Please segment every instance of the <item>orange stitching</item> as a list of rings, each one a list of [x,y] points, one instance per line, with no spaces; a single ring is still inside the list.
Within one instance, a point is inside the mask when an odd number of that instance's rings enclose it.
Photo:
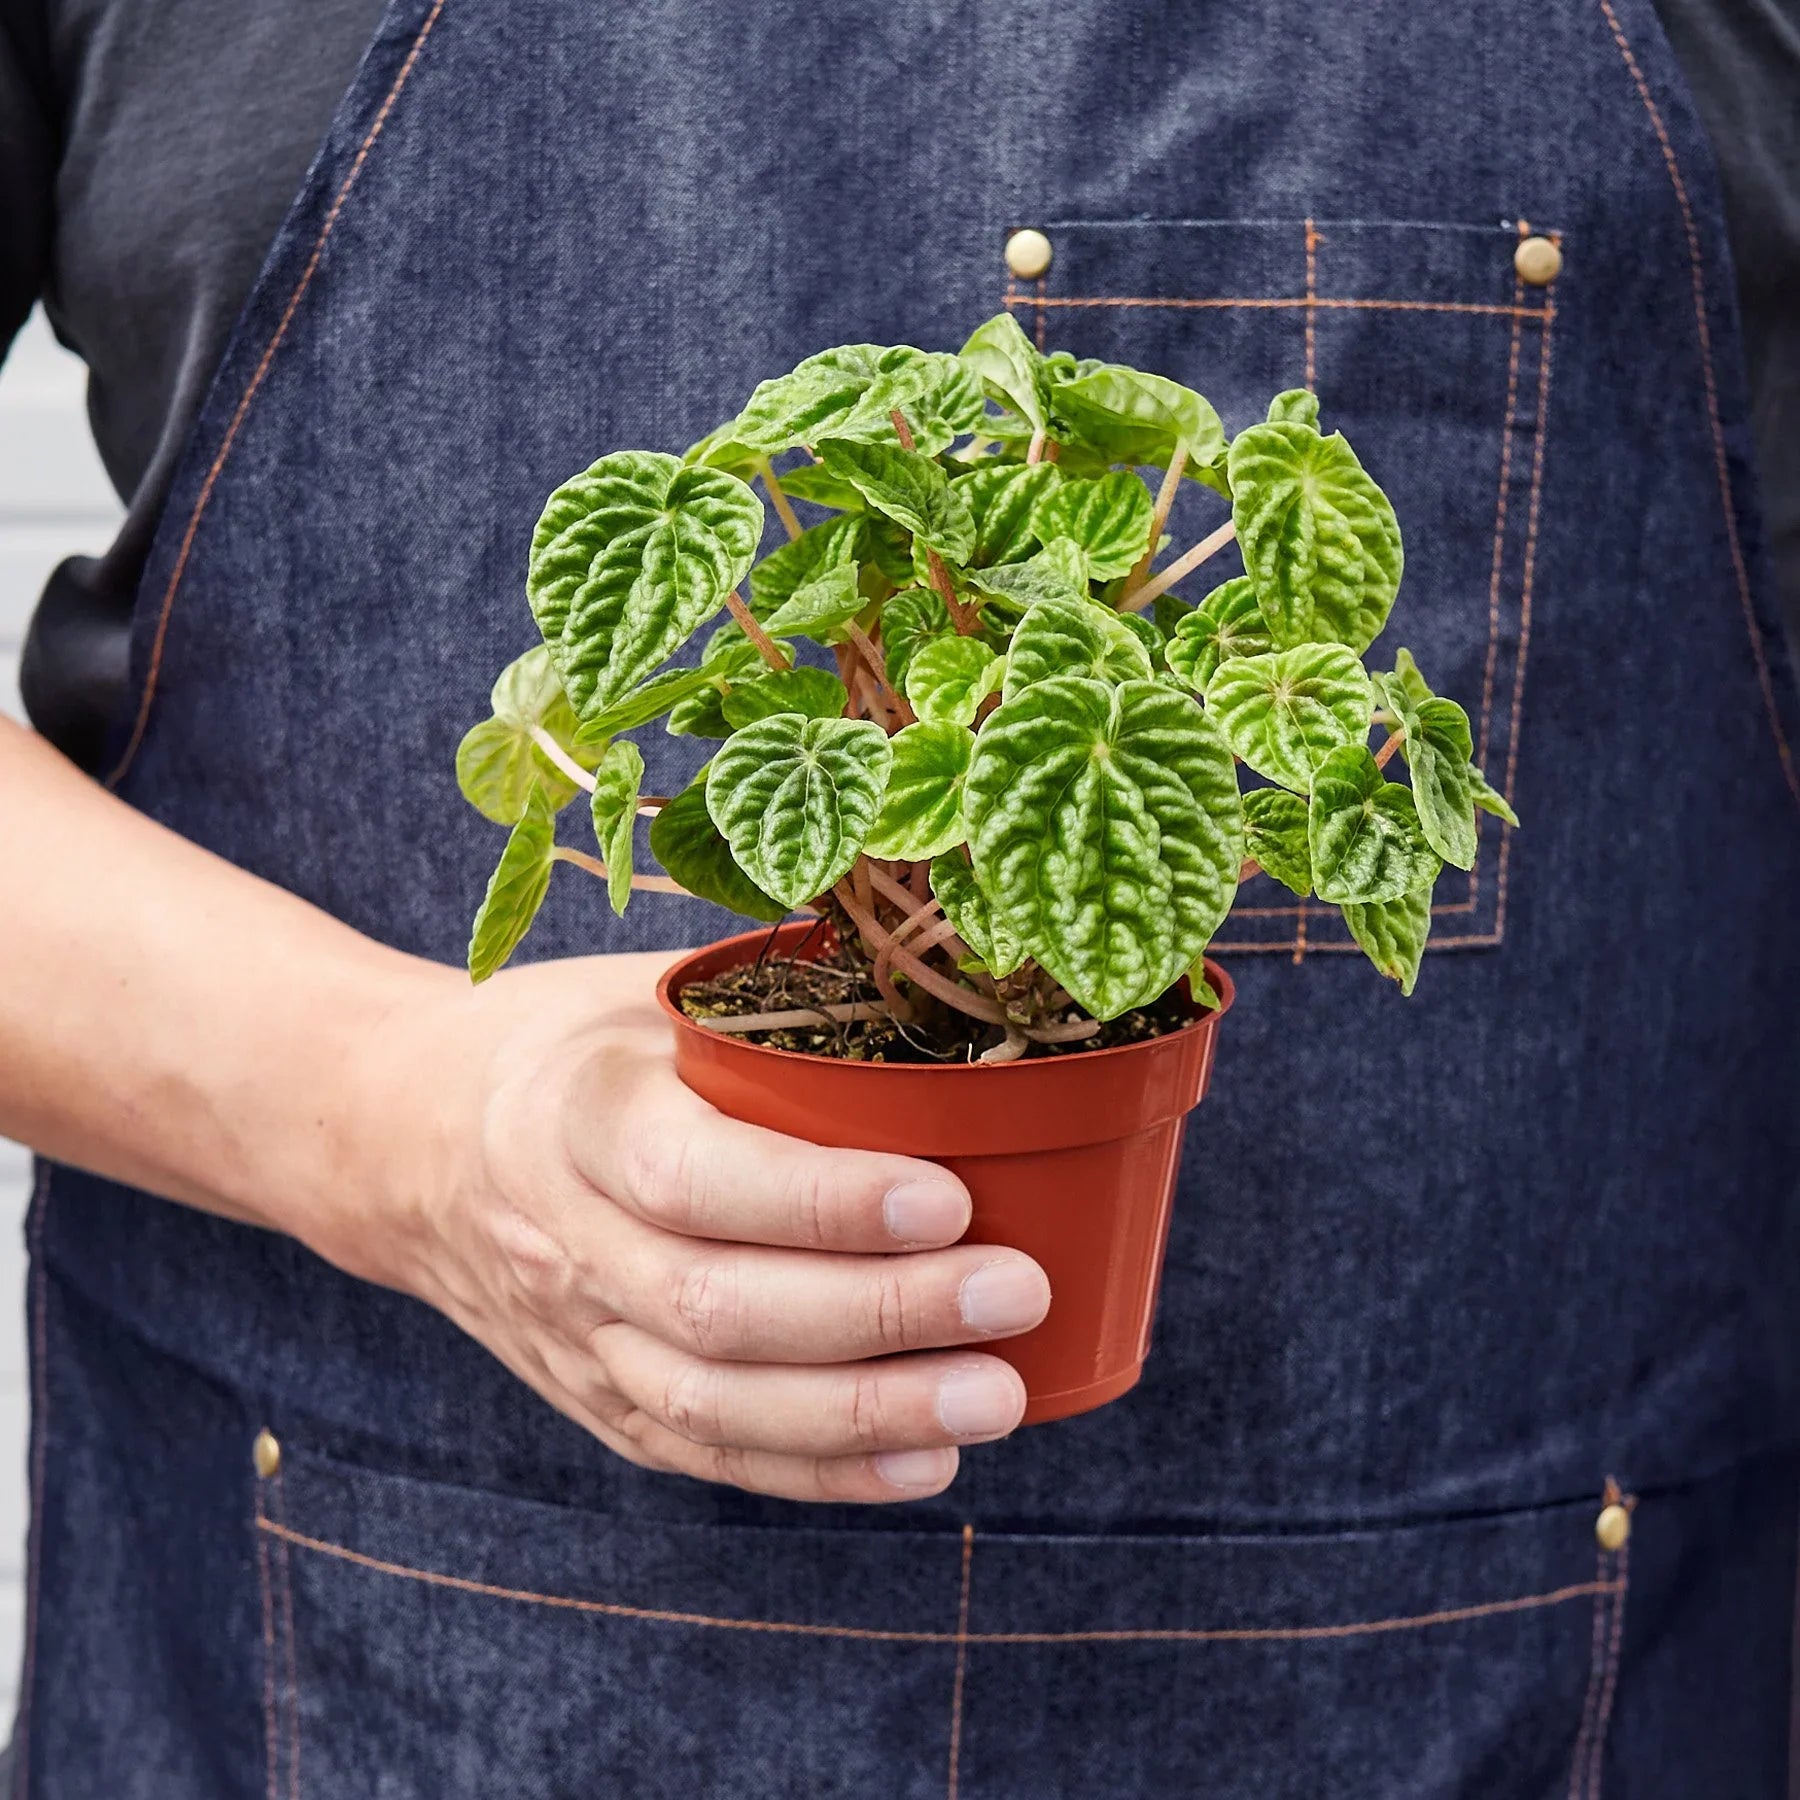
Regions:
[[[47,1334],[48,1291],[43,1243],[44,1219],[50,1199],[51,1166],[46,1160],[39,1168],[31,1212],[29,1244],[31,1262],[33,1370],[33,1410],[30,1485],[31,1503],[24,1655],[14,1737],[15,1769],[15,1800],[27,1800],[29,1778],[29,1736],[33,1698],[44,1523],[46,1462],[49,1421]]]
[[[956,1638],[957,1650],[953,1683],[947,1794],[947,1800],[957,1800],[959,1787],[959,1768],[967,1655],[974,1528],[972,1523],[964,1525],[961,1566],[961,1579]]]
[[[289,1800],[299,1800],[301,1740],[297,1676],[297,1657],[291,1562],[286,1542],[281,1545],[279,1561],[285,1634],[291,1728],[289,1775]],[[286,1512],[283,1477],[278,1470],[272,1480],[277,1508],[284,1517]]]
[[[1517,304],[1523,285],[1515,274],[1515,305],[1474,309],[1511,317],[1507,400],[1502,426],[1502,465],[1498,491],[1489,602],[1490,630],[1481,717],[1483,761],[1491,730],[1491,691],[1498,650],[1500,584],[1503,570],[1513,411],[1516,403],[1522,319],[1544,319],[1539,369],[1539,402],[1534,433],[1533,482],[1521,600],[1521,635],[1516,668],[1506,789],[1509,795],[1514,785],[1518,748],[1518,721],[1529,632],[1532,573],[1534,566],[1537,507],[1545,446],[1549,377],[1549,339],[1553,308]],[[1291,952],[1297,964],[1308,950],[1351,951],[1359,946],[1307,940],[1305,905],[1233,909],[1232,918],[1295,918],[1295,937],[1284,941],[1247,943],[1220,942],[1221,953],[1258,953]],[[1495,929],[1492,935],[1432,939],[1430,949],[1493,947],[1503,940],[1509,835],[1501,836]],[[1479,911],[1479,865],[1470,871],[1467,898],[1432,906],[1432,917]],[[1529,230],[1524,221],[1518,222],[1521,235]]]
[[[1586,1748],[1590,1738],[1602,1675],[1604,1631],[1608,1595],[1597,1593],[1593,1610],[1589,1677],[1571,1767],[1568,1800],[1579,1800]],[[1604,1577],[1607,1554],[1601,1549],[1596,1555],[1596,1582]]]
[[[1704,391],[1730,555],[1766,714],[1787,784],[1796,801],[1800,803],[1800,777],[1781,723],[1761,629],[1758,623],[1739,534],[1717,392],[1706,306],[1703,257],[1698,232],[1676,153],[1645,78],[1609,0],[1599,2],[1660,146],[1680,213],[1688,252],[1696,328],[1700,347]]]
[[[1069,1643],[1314,1641],[1383,1634],[1499,1616],[1561,1604],[1589,1596],[1614,1584],[1586,1582],[1547,1592],[1409,1616],[1322,1626],[1254,1628],[1100,1630],[978,1633],[889,1630],[753,1618],[733,1618],[649,1608],[509,1588],[378,1559],[263,1518],[258,1527],[284,1542],[377,1572],[477,1596],[535,1604],[587,1614],[718,1629],[845,1640],[933,1645],[954,1644],[1031,1645]]]
[[[1039,277],[1036,286],[1036,298],[1037,314],[1035,334],[1035,345],[1040,354],[1045,351],[1047,331],[1046,303],[1047,287],[1047,277]]]
[[[1304,222],[1305,240],[1305,292],[1307,304],[1305,316],[1304,345],[1305,386],[1310,391],[1316,391],[1316,253],[1317,246],[1320,240],[1312,218],[1308,217]]]
[[[1602,1761],[1605,1742],[1618,1681],[1624,1617],[1628,1593],[1630,1544],[1628,1539],[1617,1554],[1618,1575],[1612,1613],[1612,1623],[1606,1658],[1606,1675],[1589,1750],[1587,1800],[1601,1800]]]
[[[273,1607],[269,1563],[268,1537],[259,1529],[264,1519],[259,1489],[253,1511],[254,1522],[257,1527],[257,1552],[263,1626],[264,1659],[264,1718],[267,1767],[267,1800],[278,1800],[278,1729],[275,1710],[275,1657]]]
[[[1375,298],[1236,297],[1208,298],[1110,297],[1064,297],[1043,297],[1034,303],[1041,307],[1078,308],[1267,309],[1341,309],[1383,311],[1419,311],[1520,318],[1547,321],[1555,315],[1552,304],[1519,307],[1494,304]]]
[[[1552,369],[1552,331],[1548,321],[1540,338],[1538,403],[1520,603],[1520,627],[1510,719],[1505,792],[1509,797],[1515,792],[1523,692],[1527,666],[1532,620],[1532,601]],[[1512,832],[1501,834],[1495,927],[1497,937],[1504,937]]]
[[[1227,957],[1242,953],[1289,953],[1295,948],[1294,939],[1223,943],[1215,942],[1210,948],[1220,956]],[[1427,946],[1433,951],[1463,948],[1494,948],[1503,940],[1496,934],[1445,937],[1432,937]],[[1361,947],[1353,941],[1310,940],[1307,946],[1308,954],[1329,953],[1361,953]]]
[[[103,785],[114,789],[129,769],[143,740],[158,683],[165,644],[174,602],[203,516],[247,414],[315,274],[340,213],[446,2],[435,0],[321,226],[308,261],[232,417],[192,510],[162,600],[144,686],[128,745]]]

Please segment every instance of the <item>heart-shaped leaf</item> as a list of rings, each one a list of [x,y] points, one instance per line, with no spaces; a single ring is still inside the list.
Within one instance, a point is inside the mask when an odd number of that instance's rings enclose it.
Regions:
[[[963,848],[951,848],[935,858],[930,869],[931,888],[950,924],[988,970],[996,978],[1010,974],[1022,964],[1027,954],[1024,946],[993,912]]]
[[[953,378],[955,359],[905,346],[859,344],[836,347],[806,359],[788,374],[759,384],[739,416],[715,435],[767,457],[801,444],[817,444],[824,436],[895,442],[891,412],[935,413],[934,398]],[[980,415],[980,391],[970,382],[966,391],[973,396],[973,415]],[[971,429],[976,419],[972,415],[960,429]]]
[[[803,665],[786,671],[774,671],[734,683],[721,699],[721,712],[727,724],[736,730],[780,713],[793,713],[812,718],[835,718],[842,715],[848,702],[847,690],[836,676],[818,668]]]
[[[1367,735],[1373,708],[1371,685],[1357,655],[1339,644],[1309,644],[1293,649],[1255,656],[1237,656],[1220,664],[1206,687],[1206,706],[1218,721],[1235,753],[1260,775],[1302,794],[1312,791],[1316,770],[1340,745],[1361,744]]]
[[[553,867],[555,812],[542,789],[534,786],[528,792],[526,804],[507,841],[473,924],[467,958],[472,981],[483,982],[506,963],[532,924],[545,896]]]
[[[763,623],[772,636],[787,633],[811,638],[827,645],[843,638],[843,627],[868,605],[858,587],[858,570],[853,563],[837,564],[793,592]]]
[[[931,638],[953,635],[955,629],[944,602],[936,592],[924,587],[906,589],[890,598],[883,606],[880,620],[887,681],[896,692],[904,692],[911,659],[920,645]]]
[[[933,375],[923,394],[897,408],[907,421],[916,451],[932,458],[949,448],[955,438],[978,428],[985,412],[981,384],[975,375],[953,354],[932,351],[926,354]],[[876,433],[881,441],[888,441],[886,433]]]
[[[609,900],[615,915],[623,915],[630,897],[633,868],[633,834],[644,769],[643,758],[636,745],[625,739],[613,742],[594,770],[595,782],[591,806],[594,828],[608,872]]]
[[[1064,481],[1040,502],[1034,522],[1037,534],[1044,543],[1062,536],[1073,540],[1084,553],[1088,572],[1094,580],[1107,581],[1128,573],[1146,549],[1154,511],[1154,499],[1142,479],[1129,471],[1113,471],[1093,479]]]
[[[600,752],[579,742],[577,721],[545,648],[539,645],[508,665],[494,685],[491,702],[494,716],[472,728],[460,742],[456,757],[457,780],[463,796],[485,816],[496,823],[512,825],[523,815],[534,783],[542,790],[554,812],[574,797],[576,786],[533,739],[533,728],[541,729],[580,765],[590,768]]]
[[[962,792],[975,741],[969,729],[957,724],[922,722],[902,728],[891,740],[893,759],[880,815],[864,846],[871,855],[885,859],[915,861],[933,857],[962,843],[966,835],[962,817]]]
[[[1407,763],[1420,822],[1430,845],[1447,862],[1466,871],[1474,866],[1478,844],[1471,728],[1465,711],[1453,701],[1435,696],[1413,705],[1400,703],[1392,682],[1384,689],[1404,731],[1400,749]]]
[[[1176,621],[1164,657],[1170,669],[1186,686],[1203,693],[1222,662],[1232,658],[1262,655],[1274,649],[1273,638],[1259,608],[1254,582],[1247,577],[1236,577],[1215,588],[1200,605]]]
[[[1403,560],[1400,535],[1391,505],[1339,433],[1323,438],[1308,424],[1277,422],[1249,428],[1234,440],[1228,458],[1237,536],[1247,571],[1255,582],[1261,610],[1281,647],[1329,640],[1363,651],[1385,624],[1401,579]]]
[[[1025,561],[966,571],[968,583],[986,596],[1003,603],[1007,611],[1020,612],[1050,599],[1088,604],[1089,594],[1085,557],[1072,539],[1057,538]]]
[[[689,893],[753,920],[772,923],[785,917],[788,909],[761,891],[743,872],[711,817],[705,797],[710,765],[702,768],[688,787],[660,810],[650,825],[649,848],[666,873]]]
[[[796,714],[779,714],[737,731],[713,760],[707,777],[706,806],[740,867],[759,888],[791,909],[830,889],[853,865],[879,812],[892,758],[888,738],[879,726],[867,720],[808,719]]]
[[[1010,312],[1001,312],[976,329],[959,352],[963,362],[980,381],[989,398],[1021,416],[1034,431],[1046,425],[1041,358]]]
[[[1266,873],[1304,899],[1312,892],[1312,872],[1308,830],[1308,806],[1305,800],[1280,788],[1258,788],[1244,795],[1245,851]]]
[[[913,534],[915,538],[955,563],[966,562],[975,545],[975,526],[965,497],[953,488],[943,469],[928,456],[876,443],[862,443],[833,438],[822,440],[817,448],[826,467],[858,489],[870,506]]]
[[[1079,1003],[1103,1020],[1156,999],[1188,968],[1223,919],[1235,896],[1243,846],[1242,812],[1231,754],[1214,724],[1190,699],[1153,681],[1105,682],[1065,677],[1032,685],[993,714],[979,734],[964,796],[975,873],[998,917]]]
[[[1022,561],[1038,547],[1039,540],[1032,521],[1038,505],[1063,480],[1058,467],[1050,462],[1031,465],[991,463],[951,477],[951,485],[967,502],[976,527],[976,541],[971,563],[982,566]]]
[[[1351,934],[1380,973],[1399,982],[1403,996],[1412,995],[1432,921],[1432,890],[1428,884],[1391,901],[1367,904],[1346,903],[1341,910]]]
[[[1316,770],[1309,816],[1309,843],[1315,887],[1320,898],[1334,903],[1375,904],[1395,900],[1435,881],[1441,864],[1422,831],[1411,791],[1399,784],[1387,782],[1365,745],[1353,744],[1332,752]]]
[[[1301,424],[1316,429],[1319,415],[1319,403],[1317,395],[1305,389],[1291,389],[1276,395],[1271,402],[1266,415],[1268,422]]]
[[[1002,701],[1009,703],[1034,684],[1064,675],[1110,682],[1151,680],[1154,673],[1149,652],[1119,616],[1091,601],[1045,600],[1033,606],[1015,631],[1008,654]]]
[[[1184,449],[1189,460],[1205,466],[1215,461],[1226,449],[1223,428],[1215,411],[1201,395],[1171,380],[1119,365],[1085,364],[1073,378],[1054,385],[1050,397],[1051,410],[1078,434],[1079,440],[1107,461],[1167,467],[1177,448]]]
[[[623,695],[667,658],[716,610],[752,565],[763,527],[763,505],[743,482],[723,471],[684,466],[676,457],[650,452],[623,452],[604,458],[553,493],[536,530],[527,575],[528,598],[565,690],[579,717],[586,720]]]
[[[966,727],[973,723],[982,700],[998,686],[1005,670],[992,648],[977,638],[954,636],[928,638],[915,649],[907,666],[905,694],[921,721]]]
[[[804,530],[800,537],[778,547],[756,565],[751,574],[749,602],[752,612],[760,619],[767,619],[798,592],[837,567],[854,567],[864,552],[866,522],[859,516],[845,514]]]

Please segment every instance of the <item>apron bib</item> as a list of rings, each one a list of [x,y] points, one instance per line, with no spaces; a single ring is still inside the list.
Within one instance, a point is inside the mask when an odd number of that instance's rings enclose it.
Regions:
[[[1189,1132],[1153,1356],[1139,1390],[1097,1413],[974,1450],[946,1496],[900,1509],[804,1508],[644,1472],[611,1456],[420,1303],[347,1279],[295,1244],[45,1165],[34,1210],[33,1636],[19,1736],[20,1794],[213,1797],[900,1796],[1534,1797],[1774,1795],[1784,1781],[1794,1577],[1800,970],[1791,950],[1800,861],[1792,692],[1759,558],[1723,229],[1704,144],[1647,0],[1464,9],[871,0],[817,7],[393,0],[248,304],[178,474],[139,602],[133,708],[117,727],[112,783],[146,813],[391,944],[456,962],[501,837],[458,799],[453,754],[499,665],[531,644],[523,551],[544,494],[606,449],[683,447],[801,354],[848,339],[949,346],[1003,303],[1051,345],[1164,371],[1201,389],[1238,430],[1279,390],[1308,381],[1396,502],[1409,557],[1395,630],[1437,686],[1469,702],[1480,762],[1525,818],[1440,897],[1418,996],[1405,1004],[1356,957],[1336,915],[1260,880],[1215,946],[1241,988],[1212,1092]],[[641,896],[623,922],[575,879],[554,883],[530,955],[696,943],[733,927],[703,903]],[[1042,282],[1008,281],[1005,232],[1029,223],[1055,247]],[[676,792],[704,752],[649,731],[647,786]],[[1560,245],[1562,272],[1534,286],[1513,262],[1525,236]],[[264,1427],[282,1443],[280,1472],[258,1475],[250,1445]]]

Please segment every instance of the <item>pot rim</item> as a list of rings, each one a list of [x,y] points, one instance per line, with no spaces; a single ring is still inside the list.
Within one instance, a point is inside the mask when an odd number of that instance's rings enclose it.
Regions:
[[[707,1041],[728,1043],[744,1052],[810,1067],[824,1066],[941,1077],[965,1075],[978,1069],[986,1079],[1044,1069],[1046,1060],[1022,1058],[1013,1062],[986,1066],[975,1063],[857,1063],[748,1042],[742,1035],[713,1032],[687,1015],[675,1004],[672,996],[677,977],[696,959],[735,945],[760,944],[772,934],[766,929],[732,935],[686,951],[659,976],[654,994],[662,1011],[677,1027],[703,1036]],[[1102,1049],[1070,1052],[1053,1060],[1061,1066],[1084,1061],[1097,1062],[1147,1051],[1221,1018],[1235,1002],[1235,984],[1229,974],[1209,956],[1204,961],[1207,977],[1219,997],[1219,1007],[1201,1012],[1178,1032]],[[774,928],[777,935],[796,929],[813,930],[809,920],[788,921]]]

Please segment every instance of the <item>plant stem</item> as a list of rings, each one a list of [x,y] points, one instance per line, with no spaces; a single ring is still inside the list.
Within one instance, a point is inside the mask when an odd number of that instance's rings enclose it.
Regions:
[[[916,723],[916,716],[908,701],[891,686],[885,674],[885,659],[862,627],[851,621],[845,626],[846,636],[855,648],[880,694],[902,725]]]
[[[1043,460],[1046,446],[1046,431],[1042,426],[1034,430],[1030,439],[1025,460],[1027,466],[1033,466]]]
[[[726,599],[727,609],[770,668],[778,672],[786,672],[793,666],[779,646],[766,632],[734,589],[728,592]]]
[[[824,1021],[853,1022],[891,1017],[888,1007],[878,1003],[854,1002],[832,1004],[816,1007],[727,1016],[694,1018],[693,1022],[704,1028],[727,1034],[803,1027]]]
[[[1234,540],[1236,535],[1234,522],[1228,520],[1144,585],[1125,596],[1119,603],[1119,610],[1141,611]]]
[[[1186,446],[1177,446],[1157,492],[1146,548],[1129,573],[1126,585],[1128,591],[1141,586],[1147,578],[1178,489],[1187,458]]]
[[[559,770],[580,788],[591,794],[595,791],[596,783],[594,775],[577,763],[543,727],[533,725],[530,732],[534,744]]]
[[[953,1008],[985,1022],[1004,1025],[1007,1017],[1001,1007],[929,968],[903,947],[894,946],[891,963],[918,985]],[[873,941],[877,957],[892,941],[891,936],[861,901],[846,877],[833,891],[839,902],[850,915],[866,942]]]
[[[803,528],[768,459],[764,457],[759,464],[759,473],[767,491],[771,502],[791,542],[802,535]]]
[[[900,409],[896,408],[890,410],[890,419],[894,426],[898,440],[902,449],[911,452],[915,450],[916,443],[908,423]]]
[[[1031,1042],[1050,1043],[1078,1041],[1098,1035],[1101,1027],[1098,1021],[1091,1019],[1084,1019],[1053,1025],[1026,1029],[1024,1034]]]
[[[604,862],[583,852],[558,845],[552,852],[553,860],[569,863],[602,880],[609,880],[609,872]],[[684,895],[690,892],[667,876],[633,874],[631,881],[632,890]]]
[[[1375,763],[1378,769],[1384,768],[1400,748],[1406,733],[1402,728],[1393,730],[1379,751],[1375,755]]]
[[[1258,861],[1252,858],[1245,858],[1241,864],[1238,879],[1240,885],[1262,871],[1262,866]]]
[[[1029,1046],[1029,1040],[1024,1030],[1009,1020],[1004,1023],[1005,1037],[1003,1041],[983,1052],[976,1060],[983,1065],[998,1065],[1018,1060],[1024,1056]]]

